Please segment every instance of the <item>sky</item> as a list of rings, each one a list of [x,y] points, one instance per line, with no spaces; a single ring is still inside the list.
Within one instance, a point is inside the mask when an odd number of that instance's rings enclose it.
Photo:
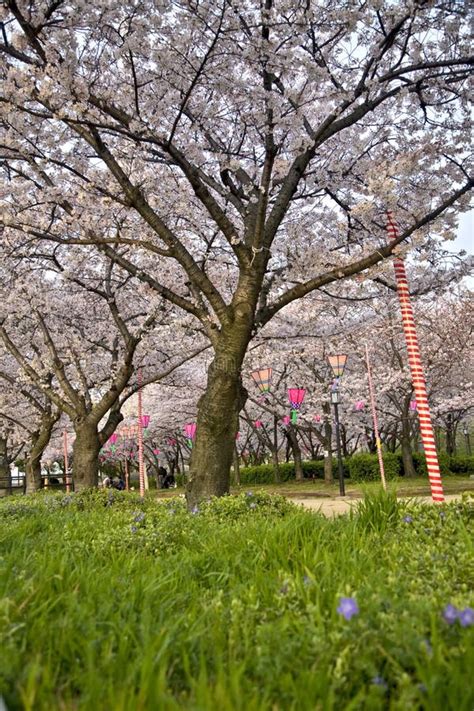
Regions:
[[[460,219],[457,238],[449,246],[455,251],[465,250],[469,254],[474,254],[474,211],[463,214]]]

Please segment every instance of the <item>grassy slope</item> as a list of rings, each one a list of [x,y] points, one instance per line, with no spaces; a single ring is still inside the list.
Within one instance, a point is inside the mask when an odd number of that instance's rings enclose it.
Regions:
[[[93,500],[46,496],[31,504],[24,499],[0,505],[1,568],[0,573],[0,688],[10,709],[86,709],[103,710],[174,709],[264,711],[322,709],[473,709],[474,694],[469,687],[474,661],[474,627],[448,626],[441,615],[448,601],[462,608],[473,602],[472,511],[466,506],[414,508],[407,523],[403,504],[376,502],[358,518],[329,521],[308,512],[294,511],[284,500],[270,501],[263,495],[243,496],[214,504],[194,516],[186,513],[179,501],[140,503],[134,496],[100,493]],[[340,596],[356,597],[361,612],[347,622],[336,610]]]

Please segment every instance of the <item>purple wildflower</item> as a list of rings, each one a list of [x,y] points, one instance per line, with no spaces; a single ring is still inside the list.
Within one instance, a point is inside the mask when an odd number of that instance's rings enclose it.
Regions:
[[[412,523],[413,519],[412,516],[408,515],[407,515],[403,517],[403,521],[406,523]]]
[[[257,506],[257,504],[255,503],[250,503],[249,508],[250,509],[255,509]]]
[[[199,509],[197,505],[196,505],[192,508],[191,513],[191,514],[195,515],[199,513]]]
[[[136,533],[138,529],[137,528],[137,527],[132,525],[131,527],[131,531],[132,533]]]
[[[137,523],[139,523],[143,521],[145,517],[145,513],[143,512],[135,512],[134,517],[134,521]]]
[[[376,675],[376,676],[372,678],[371,683],[377,686],[384,687],[382,688],[387,688],[387,683],[383,677],[379,675]]]
[[[449,624],[452,624],[459,618],[460,612],[456,607],[451,604],[445,606],[443,613],[444,620]]]
[[[474,609],[470,608],[471,607],[467,607],[459,613],[459,621],[462,627],[466,627],[474,625]]]
[[[246,494],[246,496],[251,497],[253,496],[253,492],[251,491],[247,491]]]
[[[352,616],[359,614],[359,608],[357,603],[354,598],[340,597],[340,603],[336,611],[343,616],[346,620],[350,620]]]

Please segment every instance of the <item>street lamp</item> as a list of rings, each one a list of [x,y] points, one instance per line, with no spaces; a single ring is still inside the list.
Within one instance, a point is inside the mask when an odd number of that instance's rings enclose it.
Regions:
[[[272,374],[272,368],[264,368],[252,372],[251,375],[256,384],[259,388],[261,393],[269,392],[271,384]]]
[[[340,402],[339,395],[339,383],[344,371],[347,360],[347,354],[328,356],[328,361],[334,376],[334,380],[331,389],[331,401],[334,406],[336,433],[336,441],[338,464],[338,472],[340,495],[345,497],[345,489],[342,456],[340,437],[340,429],[338,407]]]

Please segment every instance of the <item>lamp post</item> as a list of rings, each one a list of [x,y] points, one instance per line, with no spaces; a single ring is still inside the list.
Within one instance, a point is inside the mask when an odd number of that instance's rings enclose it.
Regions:
[[[338,463],[338,474],[340,495],[345,497],[345,489],[342,456],[340,437],[340,428],[338,407],[340,402],[339,395],[339,381],[343,374],[347,360],[347,355],[343,354],[329,356],[328,361],[334,376],[334,380],[331,389],[331,401],[334,407],[336,436],[336,443]]]

